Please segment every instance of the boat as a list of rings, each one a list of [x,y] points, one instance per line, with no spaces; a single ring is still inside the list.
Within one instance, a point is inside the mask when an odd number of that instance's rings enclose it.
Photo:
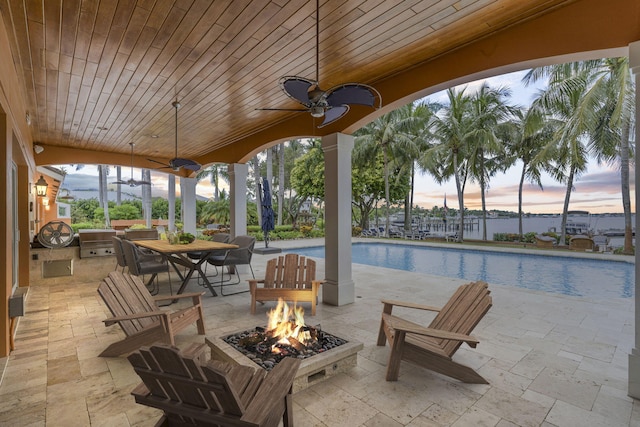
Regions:
[[[626,234],[624,229],[606,229],[608,230],[604,230],[600,231],[600,234],[610,237],[622,237]],[[632,231],[633,236],[635,236],[635,227]]]

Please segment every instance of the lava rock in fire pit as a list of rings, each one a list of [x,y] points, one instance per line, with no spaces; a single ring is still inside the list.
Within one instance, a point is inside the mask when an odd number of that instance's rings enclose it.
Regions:
[[[348,341],[325,332],[318,327],[312,327],[304,326],[308,330],[312,338],[311,343],[303,344],[293,338],[292,344],[284,344],[277,342],[277,339],[271,337],[265,328],[259,327],[227,336],[223,340],[261,367],[268,371],[272,369],[285,357],[293,357],[301,359],[305,359],[347,343]]]

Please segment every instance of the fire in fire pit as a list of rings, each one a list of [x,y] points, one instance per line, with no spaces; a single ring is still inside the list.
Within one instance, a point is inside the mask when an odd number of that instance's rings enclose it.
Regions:
[[[276,308],[268,313],[269,319],[267,328],[259,327],[227,336],[223,340],[232,346],[264,369],[270,370],[281,360],[285,357],[293,357],[304,359],[349,342],[345,340],[322,331],[319,326],[313,327],[305,325],[303,311],[301,307],[290,308],[284,301],[279,300]]]

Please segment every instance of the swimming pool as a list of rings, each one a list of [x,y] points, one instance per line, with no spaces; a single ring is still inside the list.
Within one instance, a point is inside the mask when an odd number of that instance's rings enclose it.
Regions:
[[[483,280],[491,283],[574,296],[582,296],[594,298],[628,298],[633,296],[635,271],[633,264],[621,261],[611,261],[565,257],[460,249],[377,243],[353,243],[352,248],[352,262],[362,264],[469,280]],[[295,249],[296,253],[311,257],[324,258],[324,246]]]

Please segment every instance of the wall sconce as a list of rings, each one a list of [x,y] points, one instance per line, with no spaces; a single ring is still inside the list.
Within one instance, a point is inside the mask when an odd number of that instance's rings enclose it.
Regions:
[[[44,151],[44,147],[36,144],[36,145],[33,146],[33,149],[36,154],[39,154],[43,152]]]
[[[39,179],[35,184],[36,188],[36,194],[38,197],[42,197],[46,196],[47,192],[48,185],[46,181],[43,177],[43,175],[41,175]]]

